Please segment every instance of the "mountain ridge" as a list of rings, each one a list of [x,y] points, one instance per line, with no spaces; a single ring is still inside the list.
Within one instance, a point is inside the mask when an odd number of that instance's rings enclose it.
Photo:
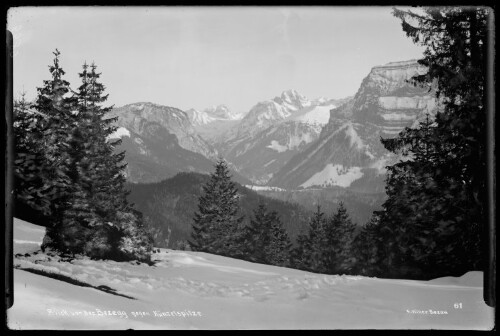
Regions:
[[[293,157],[273,177],[267,185],[285,188],[291,188],[335,185],[370,192],[384,191],[385,166],[396,162],[398,157],[388,152],[380,142],[380,137],[388,138],[396,136],[404,127],[415,126],[427,113],[434,115],[438,103],[428,88],[415,87],[408,82],[413,76],[425,74],[427,70],[416,61],[411,61],[392,62],[385,65],[373,67],[370,72],[363,80],[354,98],[338,107],[331,109],[329,121],[323,128],[317,140],[305,149]]]
[[[336,101],[342,102],[346,100],[322,99],[310,100],[292,88],[269,100],[257,103],[240,122],[237,128],[233,128],[225,138],[219,138],[219,142],[214,145],[228,161],[232,162],[238,171],[256,184],[266,184],[278,170],[295,154],[302,150],[319,137],[322,126],[328,122],[330,109],[337,106]]]

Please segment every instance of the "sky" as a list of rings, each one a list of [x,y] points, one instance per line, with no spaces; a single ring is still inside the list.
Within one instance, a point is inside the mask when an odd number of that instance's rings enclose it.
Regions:
[[[259,102],[278,96],[283,90],[294,89],[307,98],[342,98],[354,95],[372,67],[391,62],[422,58],[423,48],[413,44],[401,29],[400,21],[391,15],[391,7],[340,7],[332,6],[308,7],[167,7],[18,7],[9,9],[7,26],[14,38],[14,94],[16,98],[24,91],[28,99],[34,98],[44,79],[50,79],[48,65],[52,63],[55,47],[61,52],[60,63],[66,73],[66,78],[74,89],[79,86],[79,73],[84,62],[95,62],[109,96],[108,103],[117,107],[136,102],[150,102],[179,108],[183,110],[194,108],[201,110],[214,105],[224,104],[236,112],[246,112]]]

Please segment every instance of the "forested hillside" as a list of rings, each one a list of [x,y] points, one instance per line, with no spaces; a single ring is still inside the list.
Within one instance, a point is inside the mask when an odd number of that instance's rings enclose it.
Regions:
[[[144,216],[151,226],[156,229],[155,245],[161,247],[178,248],[178,242],[189,239],[195,211],[197,211],[198,200],[203,191],[202,186],[209,180],[209,176],[196,173],[179,173],[174,177],[158,183],[144,184],[134,184],[130,183],[126,186],[131,190],[129,199]],[[265,203],[269,210],[278,212],[290,237],[293,241],[300,232],[301,228],[305,228],[311,213],[299,205],[278,200],[263,196],[236,183],[240,196],[241,212],[245,216],[244,223],[248,225],[254,209],[261,203]]]

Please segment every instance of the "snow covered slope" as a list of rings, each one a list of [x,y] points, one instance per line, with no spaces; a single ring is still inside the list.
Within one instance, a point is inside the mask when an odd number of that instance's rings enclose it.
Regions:
[[[189,118],[193,126],[205,125],[213,122],[217,120],[215,117],[211,116],[207,113],[205,111],[201,111],[194,109],[190,109],[185,111]]]
[[[392,280],[355,276],[321,275],[285,268],[251,263],[204,253],[163,250],[155,255],[156,265],[80,259],[65,262],[57,256],[41,253],[26,255],[18,254],[37,251],[44,228],[14,219],[15,254],[14,287],[14,306],[7,311],[8,326],[13,329],[279,329],[492,329],[494,313],[482,300],[482,272],[471,272],[460,278],[444,278],[428,281]],[[81,281],[95,287],[105,286],[115,290],[116,296],[91,287],[82,287],[27,271],[23,268],[54,273]],[[454,309],[454,304],[461,304],[461,308]]]
[[[212,106],[208,108],[201,111],[194,109],[190,109],[185,111],[194,127],[198,126],[210,124],[216,122],[222,122],[232,120],[237,120],[242,119],[243,115],[236,113],[232,111],[225,105],[220,105],[216,106]]]
[[[328,123],[330,116],[330,111],[339,105],[333,104],[328,104],[326,105],[321,105],[311,106],[303,109],[287,118],[289,120],[293,120],[304,123],[323,126]]]

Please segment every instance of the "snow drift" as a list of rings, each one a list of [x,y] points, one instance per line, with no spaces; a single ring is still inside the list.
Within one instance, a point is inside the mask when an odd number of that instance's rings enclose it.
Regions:
[[[427,281],[393,280],[353,276],[317,274],[291,269],[252,263],[205,253],[165,250],[155,254],[156,266],[130,262],[98,261],[86,259],[65,259],[50,253],[42,253],[39,249],[45,228],[14,219],[14,306],[7,311],[8,325],[11,329],[375,329],[478,329],[487,330],[493,327],[494,310],[485,304],[482,297],[482,272],[470,272],[459,278],[448,277]],[[83,287],[27,271],[34,269],[38,272],[68,277],[94,287]],[[118,293],[132,298],[108,293]],[[95,288],[107,288],[107,292]]]

